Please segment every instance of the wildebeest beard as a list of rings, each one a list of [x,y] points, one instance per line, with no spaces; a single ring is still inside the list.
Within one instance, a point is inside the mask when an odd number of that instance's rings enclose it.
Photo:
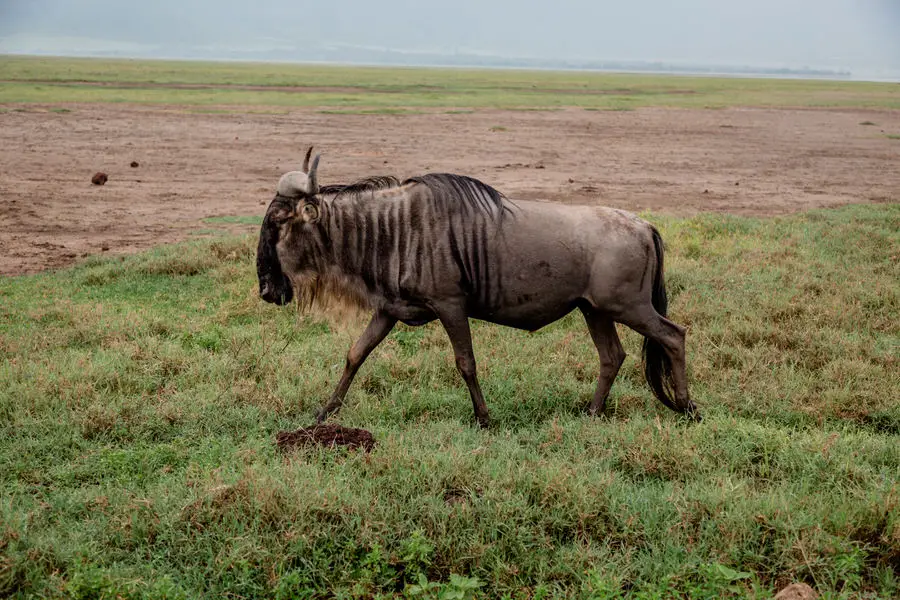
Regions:
[[[289,278],[297,301],[298,311],[303,312],[313,312],[334,317],[339,322],[355,318],[378,307],[379,303],[366,289],[364,284],[339,273],[323,273],[310,271],[297,274]]]

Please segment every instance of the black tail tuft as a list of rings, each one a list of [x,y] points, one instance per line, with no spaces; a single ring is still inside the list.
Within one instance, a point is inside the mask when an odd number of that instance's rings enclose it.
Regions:
[[[672,371],[672,364],[662,345],[657,342],[645,337],[643,343],[642,351],[645,365],[645,377],[655,396],[668,408],[677,412],[683,412],[675,405]],[[663,317],[667,316],[667,307],[668,303],[664,279],[664,249],[662,239],[657,229],[651,226],[656,258],[656,267],[654,273],[652,293],[652,304],[657,313]]]

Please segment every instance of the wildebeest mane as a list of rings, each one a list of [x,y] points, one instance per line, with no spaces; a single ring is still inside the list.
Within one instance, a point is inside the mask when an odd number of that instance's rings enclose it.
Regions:
[[[341,196],[359,194],[366,191],[374,191],[396,187],[399,187],[400,182],[396,177],[390,176],[374,176],[362,179],[350,184],[321,186],[318,194]]]
[[[356,199],[361,200],[364,193],[400,187],[409,184],[422,184],[432,191],[433,206],[445,216],[454,213],[460,213],[464,216],[477,214],[488,217],[492,220],[501,220],[505,214],[511,212],[511,204],[505,195],[489,185],[468,176],[446,173],[430,173],[401,181],[394,176],[372,176],[350,184],[321,186],[319,193],[325,195],[333,195],[335,201]]]
[[[510,204],[505,195],[494,188],[476,179],[467,176],[447,173],[431,173],[405,180],[403,184],[412,183],[419,183],[426,186],[432,191],[437,207],[442,208],[448,213],[460,211],[465,215],[471,213],[481,214],[497,220],[502,219],[505,213],[511,212]]]

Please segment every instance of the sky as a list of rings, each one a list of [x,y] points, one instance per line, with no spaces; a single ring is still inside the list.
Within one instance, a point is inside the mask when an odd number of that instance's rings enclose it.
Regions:
[[[900,0],[617,0],[443,0],[256,0],[238,3],[219,0],[154,0],[133,3],[126,0],[0,0],[0,52],[86,54],[113,52],[134,56],[170,55],[265,50],[292,60],[316,59],[321,47],[356,50],[351,56],[365,56],[367,49],[403,53],[471,54],[546,59],[607,60],[847,69],[855,72],[900,71]]]

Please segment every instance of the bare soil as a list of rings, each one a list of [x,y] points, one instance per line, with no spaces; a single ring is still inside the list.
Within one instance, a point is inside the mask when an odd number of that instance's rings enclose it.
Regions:
[[[380,173],[404,177],[432,171],[456,172],[480,178],[513,198],[543,199],[576,204],[595,204],[684,215],[707,211],[766,216],[859,202],[897,202],[900,196],[900,142],[885,135],[900,133],[900,111],[831,109],[799,110],[757,109],[695,110],[647,108],[626,112],[568,109],[557,111],[478,110],[457,112],[434,110],[418,114],[334,114],[308,108],[146,106],[105,104],[58,107],[9,105],[0,109],[0,274],[17,275],[68,265],[87,255],[100,252],[127,253],[201,234],[211,228],[251,231],[253,226],[203,223],[207,217],[263,214],[281,173],[298,168],[307,145],[314,144],[322,154],[320,182],[341,183]],[[105,186],[91,185],[91,176],[100,170],[109,176]]]
[[[303,428],[293,431],[281,431],[276,436],[276,444],[281,451],[289,451],[301,446],[314,445],[320,445],[330,449],[339,446],[343,446],[349,449],[362,449],[369,453],[374,447],[376,442],[372,434],[368,430],[344,427],[333,423]]]

